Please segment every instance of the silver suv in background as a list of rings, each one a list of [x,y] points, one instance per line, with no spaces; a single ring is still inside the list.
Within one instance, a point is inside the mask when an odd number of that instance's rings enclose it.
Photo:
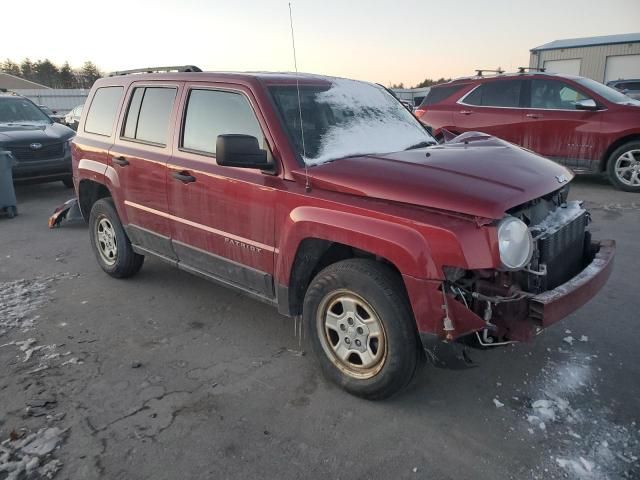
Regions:
[[[608,87],[614,88],[624,94],[634,99],[640,100],[640,79],[629,79],[625,80],[619,80],[609,81],[607,84]]]
[[[83,108],[83,103],[75,107],[64,116],[64,123],[69,127],[75,131],[77,131],[78,126]]]

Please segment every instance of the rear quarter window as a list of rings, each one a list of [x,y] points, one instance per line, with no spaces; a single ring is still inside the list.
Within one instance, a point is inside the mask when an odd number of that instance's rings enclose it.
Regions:
[[[455,84],[457,85],[452,85],[436,87],[432,87],[431,89],[420,105],[421,106],[426,106],[435,104],[440,102],[448,98],[455,93],[461,90],[469,84]]]
[[[113,129],[115,120],[123,93],[124,88],[118,85],[113,87],[103,87],[96,90],[87,114],[84,130],[86,132],[106,136],[111,136]]]

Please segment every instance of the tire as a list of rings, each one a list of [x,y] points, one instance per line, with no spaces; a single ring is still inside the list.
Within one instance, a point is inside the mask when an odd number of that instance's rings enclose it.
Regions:
[[[636,141],[632,141],[623,145],[615,150],[610,156],[607,162],[607,171],[610,182],[617,188],[624,191],[635,192],[640,192],[640,142]]]
[[[407,386],[415,375],[422,353],[411,308],[401,285],[401,278],[389,267],[376,261],[365,259],[349,259],[331,265],[322,270],[312,281],[306,293],[303,306],[303,319],[311,346],[326,377],[353,395],[372,400],[388,398]]]
[[[144,256],[138,254],[133,251],[130,241],[123,228],[116,211],[113,202],[110,198],[104,198],[95,202],[91,210],[89,220],[89,229],[92,248],[100,266],[106,273],[117,278],[126,278],[135,275],[143,265]]]
[[[73,178],[71,177],[67,177],[62,180],[62,182],[66,188],[72,188],[74,187]]]

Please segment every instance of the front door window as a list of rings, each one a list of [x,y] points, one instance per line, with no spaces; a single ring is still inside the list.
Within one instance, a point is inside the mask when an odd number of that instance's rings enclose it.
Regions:
[[[569,110],[576,110],[576,102],[587,99],[588,97],[561,81],[550,79],[533,79],[531,83],[531,108],[542,109]]]

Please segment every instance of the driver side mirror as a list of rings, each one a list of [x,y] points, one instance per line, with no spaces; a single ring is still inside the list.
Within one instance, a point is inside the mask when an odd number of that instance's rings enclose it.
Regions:
[[[224,134],[218,136],[216,142],[216,161],[218,165],[225,166],[245,168],[252,168],[264,170],[269,170],[273,168],[272,164],[268,162],[267,155],[267,151],[259,148],[258,138],[249,135],[239,134]]]
[[[579,110],[594,111],[598,110],[598,106],[594,100],[592,99],[583,99],[575,102],[575,106],[576,110]]]

